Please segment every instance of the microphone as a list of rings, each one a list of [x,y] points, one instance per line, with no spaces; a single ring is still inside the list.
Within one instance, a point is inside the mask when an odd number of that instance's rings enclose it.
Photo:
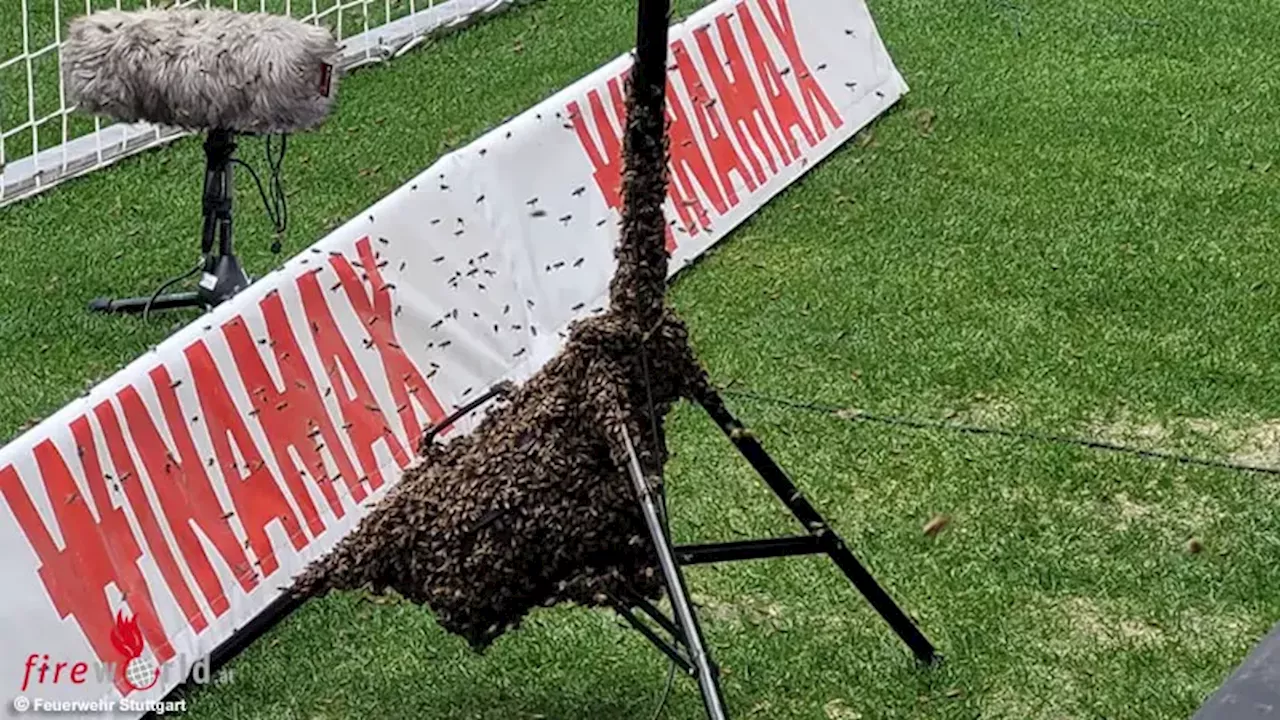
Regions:
[[[67,96],[83,110],[131,123],[141,121],[190,130],[218,129],[243,134],[289,133],[314,128],[324,121],[336,100],[339,46],[327,29],[283,16],[216,9],[178,9],[174,10],[102,11],[72,20],[61,58]]]

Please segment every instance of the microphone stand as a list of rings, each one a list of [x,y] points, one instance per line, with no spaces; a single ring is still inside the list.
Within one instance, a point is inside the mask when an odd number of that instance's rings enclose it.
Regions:
[[[203,197],[203,215],[201,280],[194,291],[163,294],[159,291],[152,296],[120,299],[98,298],[88,303],[91,311],[111,313],[146,313],[150,311],[192,307],[207,309],[222,303],[248,286],[251,282],[234,251],[233,238],[233,160],[236,147],[234,131],[216,129],[210,131],[204,143],[206,163]],[[176,280],[161,287],[162,291]]]

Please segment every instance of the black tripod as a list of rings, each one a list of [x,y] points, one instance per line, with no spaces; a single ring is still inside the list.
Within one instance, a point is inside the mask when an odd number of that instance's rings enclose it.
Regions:
[[[202,263],[197,268],[163,286],[153,296],[122,299],[97,298],[89,303],[89,310],[112,313],[130,313],[189,307],[210,308],[230,298],[249,285],[250,281],[233,250],[233,175],[232,168],[236,146],[233,130],[211,130],[204,144],[206,166],[203,197]],[[168,286],[193,274],[197,269],[203,273],[195,291],[161,294]]]
[[[851,552],[847,545],[761,446],[754,436],[732,415],[716,391],[702,382],[696,383],[696,400],[805,529],[805,534],[731,542],[674,546],[665,521],[664,490],[651,490],[636,459],[631,437],[621,437],[630,455],[629,471],[657,556],[674,616],[670,619],[632,589],[622,598],[609,598],[616,611],[683,670],[697,679],[709,720],[726,720],[728,716],[720,684],[719,672],[708,651],[681,569],[686,565],[817,554],[827,555],[899,636],[922,664],[932,664],[937,658],[932,644]],[[662,117],[667,69],[669,0],[640,0],[637,22],[637,40],[632,80],[638,104],[647,102],[649,117]],[[665,131],[660,123],[628,123],[628,147],[661,147]],[[653,621],[654,627],[641,620],[636,609]]]
[[[682,566],[825,553],[905,643],[921,664],[932,665],[938,658],[934,646],[850,551],[846,544],[745,427],[731,414],[718,394],[710,390],[698,402],[804,528],[807,534],[764,539],[674,546],[658,506],[663,497],[655,494],[644,480],[633,453],[630,470],[659,559],[674,617],[670,618],[637,594],[611,599],[615,610],[680,668],[697,680],[709,720],[728,720],[719,678],[719,672],[709,653],[682,572]],[[636,608],[654,622],[656,628],[642,621],[635,613]],[[629,449],[632,445],[630,437],[623,437]]]
[[[610,604],[628,623],[667,656],[674,665],[697,680],[709,720],[729,720],[720,683],[720,673],[708,649],[682,571],[683,566],[818,554],[827,555],[908,647],[922,665],[933,665],[941,657],[917,626],[853,554],[847,545],[743,424],[731,413],[718,393],[708,387],[700,393],[698,403],[805,529],[805,534],[771,538],[674,546],[666,520],[665,488],[655,492],[644,477],[631,438],[623,429],[623,440],[630,454],[628,469],[654,546],[673,613],[671,619],[638,593],[630,590],[624,597],[609,597]],[[441,420],[425,433],[423,443],[428,446],[440,432],[493,399],[509,396],[515,386],[504,381]],[[637,611],[653,623],[643,621]]]

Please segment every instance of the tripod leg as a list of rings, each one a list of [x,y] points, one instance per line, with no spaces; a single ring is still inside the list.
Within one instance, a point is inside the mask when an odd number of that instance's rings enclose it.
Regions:
[[[652,491],[644,477],[629,434],[623,426],[619,426],[629,459],[628,468],[637,492],[648,528],[653,539],[667,586],[668,595],[702,694],[703,702],[710,720],[727,720],[728,716],[719,682],[719,674],[706,649],[701,629],[687,592],[681,570],[674,558],[674,550],[661,522]]]
[[[140,297],[121,299],[97,298],[89,304],[90,311],[110,313],[141,313],[148,309],[155,311],[180,308],[205,308],[205,303],[196,292],[186,292],[159,296],[155,298],[147,297]]]
[[[751,434],[730,412],[717,392],[707,384],[700,383],[695,398],[774,492],[813,537],[817,538],[826,553],[906,644],[921,663],[930,664],[936,660],[936,650],[913,622],[850,551],[846,544]]]

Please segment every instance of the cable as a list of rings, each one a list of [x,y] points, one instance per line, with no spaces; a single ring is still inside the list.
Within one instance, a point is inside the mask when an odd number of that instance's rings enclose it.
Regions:
[[[280,148],[278,157],[273,158],[271,151],[271,136],[267,136],[265,140],[265,150],[269,166],[271,170],[271,184],[272,198],[275,208],[275,214],[274,218],[277,236],[282,235],[288,227],[288,216],[287,199],[283,185],[283,164],[287,150],[287,134],[280,134]],[[278,253],[280,249],[279,236],[272,246],[273,253]]]
[[[660,698],[658,706],[656,708],[651,720],[658,720],[663,712],[670,697],[673,687],[677,666],[673,660],[670,664],[664,691]]]
[[[287,198],[283,187],[282,172],[283,164],[287,150],[287,135],[281,134],[278,154],[272,152],[272,136],[266,136],[264,141],[266,158],[270,172],[269,180],[270,196],[259,175],[253,167],[239,158],[233,157],[229,160],[248,171],[257,186],[265,210],[274,228],[276,237],[271,246],[272,252],[278,254],[281,250],[280,236],[286,231],[288,222]],[[143,307],[142,318],[146,320],[155,302],[168,288],[200,271],[205,264],[204,258],[190,270],[165,282],[156,290]],[[208,195],[207,178],[205,194]]]
[[[193,275],[202,269],[204,263],[203,259],[190,270],[178,276],[171,278],[159,286],[144,306],[141,318],[145,321],[148,317],[151,307],[164,291],[173,285]]]
[[[239,158],[232,158],[232,162],[247,170],[254,181],[257,188],[265,211],[272,224],[276,236],[271,246],[272,253],[279,253],[282,248],[280,237],[287,230],[288,224],[287,197],[284,190],[282,172],[284,159],[287,152],[287,135],[280,135],[279,153],[272,152],[272,136],[268,135],[264,139],[265,153],[269,171],[268,182],[265,186],[262,179],[252,166]]]
[[[1015,439],[1084,447],[1094,449],[1129,454],[1148,459],[1155,459],[1242,472],[1251,472],[1280,476],[1280,468],[1250,465],[1196,457],[1182,454],[1148,450],[1102,441],[1026,431],[1019,431],[971,425],[879,415],[822,403],[771,396],[746,390],[732,390],[725,388],[720,390],[724,394],[797,409],[827,414],[848,413],[847,420],[861,421],[923,429],[943,430],[967,434],[997,436]]]
[[[240,166],[249,172],[258,189],[265,209],[274,227],[278,228],[279,224],[275,215],[273,207],[261,180],[255,169],[245,161],[239,158],[232,158],[232,162]]]

